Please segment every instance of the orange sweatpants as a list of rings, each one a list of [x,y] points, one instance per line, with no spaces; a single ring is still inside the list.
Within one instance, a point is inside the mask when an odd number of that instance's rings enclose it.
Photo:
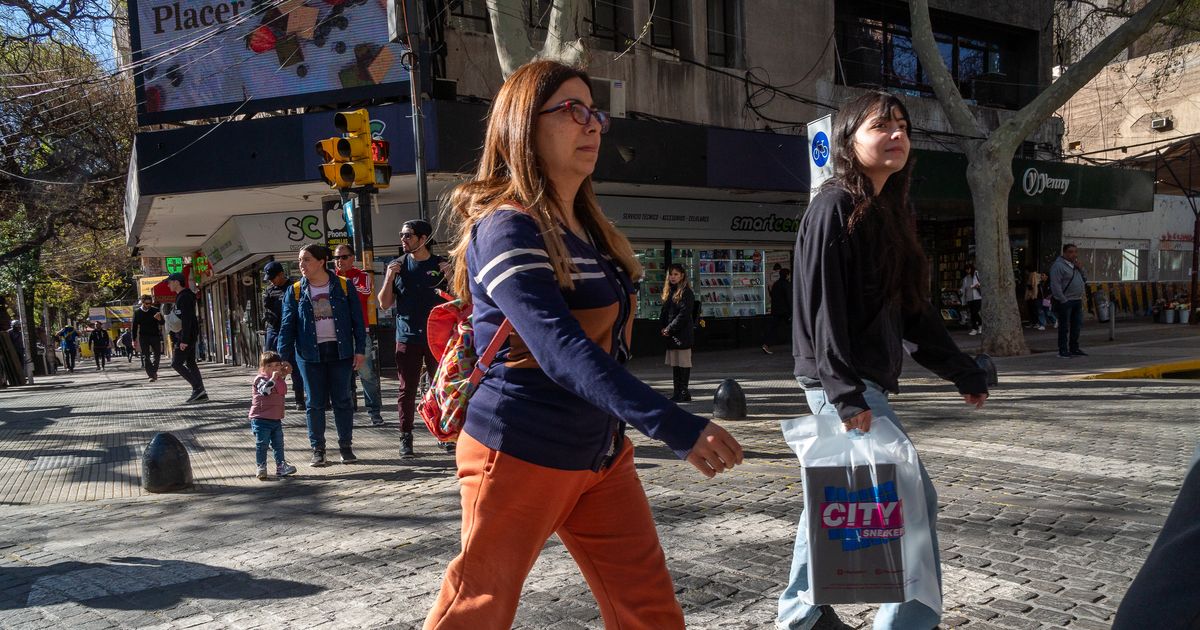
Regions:
[[[483,630],[511,628],[524,581],[550,535],[556,532],[581,570],[598,603],[607,630],[672,630],[684,628],[684,620],[656,531],[649,505],[634,466],[632,445],[628,440],[616,461],[604,471],[566,471],[539,466],[488,448],[463,432],[456,448],[462,507],[462,550],[447,568],[438,598],[425,620],[424,630]]]

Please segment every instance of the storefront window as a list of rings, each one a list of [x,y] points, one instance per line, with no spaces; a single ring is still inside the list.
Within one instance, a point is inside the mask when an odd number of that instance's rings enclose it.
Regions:
[[[1149,265],[1149,250],[1135,248],[1120,249],[1079,248],[1079,260],[1084,267],[1089,281],[1113,282],[1118,281],[1148,281]]]
[[[695,291],[702,304],[702,315],[713,317],[729,317],[763,315],[767,313],[766,275],[764,271],[764,251],[756,249],[714,249],[696,251],[696,258],[699,280]]]

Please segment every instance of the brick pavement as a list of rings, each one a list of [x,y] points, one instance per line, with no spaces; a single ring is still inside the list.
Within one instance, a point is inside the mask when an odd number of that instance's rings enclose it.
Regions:
[[[192,407],[173,406],[188,393],[173,375],[149,384],[120,362],[113,371],[42,379],[37,386],[0,391],[0,495],[5,517],[0,524],[0,627],[163,628],[416,627],[431,603],[444,567],[457,551],[458,505],[451,460],[419,433],[419,459],[404,463],[395,456],[397,426],[369,428],[360,414],[354,442],[362,463],[301,470],[299,478],[264,483],[253,478],[253,448],[245,417],[248,372],[237,368],[203,366],[213,403]],[[1087,373],[1197,355],[1195,328],[1132,324],[1118,330],[1119,343],[1106,344],[1100,330],[1084,331],[1089,358],[1063,361],[1048,353],[997,360],[1002,380],[985,411],[973,413],[919,366],[908,368],[895,404],[939,490],[946,599],[945,628],[1105,628],[1168,512],[1197,438],[1196,381],[1079,381]],[[703,413],[720,377],[736,376],[747,392],[753,417],[726,424],[747,449],[747,464],[708,482],[662,447],[636,435],[638,462],[690,628],[768,628],[786,575],[800,498],[799,468],[778,435],[778,419],[807,412],[789,377],[790,357],[746,350],[697,354],[692,407]],[[564,547],[552,538],[528,580],[515,626],[521,628],[600,628],[596,606]],[[198,485],[192,491],[168,495],[143,494],[138,484],[140,448],[158,430],[171,430],[189,446]],[[301,415],[291,412],[285,431],[291,458],[303,463],[307,444]],[[655,387],[667,388],[669,370],[644,357],[632,369]],[[838,606],[839,617],[851,628],[870,627],[873,606]],[[1030,336],[1034,349],[1053,349],[1052,330]]]

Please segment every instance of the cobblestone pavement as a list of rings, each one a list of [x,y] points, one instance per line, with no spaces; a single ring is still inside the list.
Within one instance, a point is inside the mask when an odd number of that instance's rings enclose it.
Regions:
[[[239,368],[203,366],[212,402],[195,406],[178,405],[188,392],[173,375],[148,384],[133,367],[118,361],[111,370],[43,378],[34,386],[0,391],[0,627],[135,628],[418,627],[457,548],[459,513],[452,461],[419,433],[417,460],[396,458],[397,427],[371,428],[360,413],[354,442],[361,463],[313,469],[303,465],[297,478],[263,482],[253,478],[253,445],[246,420],[248,372]],[[911,366],[894,403],[940,492],[946,628],[1108,628],[1124,590],[1138,570],[1174,499],[1197,438],[1197,381],[1081,381],[1085,373],[1200,355],[1196,328],[1137,325],[1121,328],[1118,343],[1105,343],[1101,331],[1086,330],[1087,358],[1063,362],[1049,353],[998,360],[1002,382],[983,411],[973,412],[927,372]],[[720,378],[736,376],[747,392],[752,418],[724,423],[746,447],[746,465],[708,482],[662,447],[637,435],[637,460],[690,628],[769,628],[787,571],[801,497],[799,468],[779,436],[778,420],[808,411],[790,378],[790,356],[740,350],[697,354],[691,407],[703,413]],[[562,543],[552,538],[527,580],[516,628],[600,628],[600,614]],[[181,437],[192,455],[196,489],[169,495],[144,494],[139,488],[140,452],[150,436],[165,429]],[[291,459],[302,464],[307,453],[302,415],[290,410],[285,431]],[[634,361],[633,371],[661,390],[667,388],[668,372],[655,357]],[[873,606],[837,606],[842,621],[852,628],[870,627]],[[1052,349],[1052,330],[1029,339],[1035,349]],[[385,381],[385,395],[394,397],[394,381]]]

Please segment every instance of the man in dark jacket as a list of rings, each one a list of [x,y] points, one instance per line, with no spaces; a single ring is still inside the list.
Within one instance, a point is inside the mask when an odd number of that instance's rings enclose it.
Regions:
[[[282,321],[282,304],[286,291],[291,290],[293,282],[287,275],[282,264],[276,261],[270,261],[263,268],[263,281],[267,283],[262,295],[264,313],[265,345],[264,351],[280,352],[278,345],[279,328]],[[291,365],[291,379],[296,408],[302,410],[306,409],[303,377],[297,364],[293,361],[288,361]]]
[[[174,338],[175,345],[172,366],[192,387],[192,394],[185,402],[189,403],[207,401],[208,397],[204,388],[202,377],[196,362],[196,345],[199,335],[196,300],[194,292],[186,286],[186,277],[180,273],[175,273],[168,276],[166,281],[171,290],[176,293],[175,308],[183,326]]]
[[[792,309],[792,281],[790,277],[790,271],[777,265],[779,277],[770,287],[770,309],[772,320],[762,344],[762,350],[767,354],[772,354],[770,346],[779,339],[781,335],[786,336],[791,329]]]
[[[141,354],[142,363],[150,382],[156,381],[161,357],[163,350],[163,340],[161,326],[163,318],[158,308],[153,306],[153,298],[149,295],[141,295],[139,307],[133,311],[131,334],[134,346]]]
[[[7,332],[12,343],[15,348],[21,363],[23,367],[26,360],[25,351],[25,347],[21,330],[21,322],[18,320],[12,320],[10,324],[10,328]]]

